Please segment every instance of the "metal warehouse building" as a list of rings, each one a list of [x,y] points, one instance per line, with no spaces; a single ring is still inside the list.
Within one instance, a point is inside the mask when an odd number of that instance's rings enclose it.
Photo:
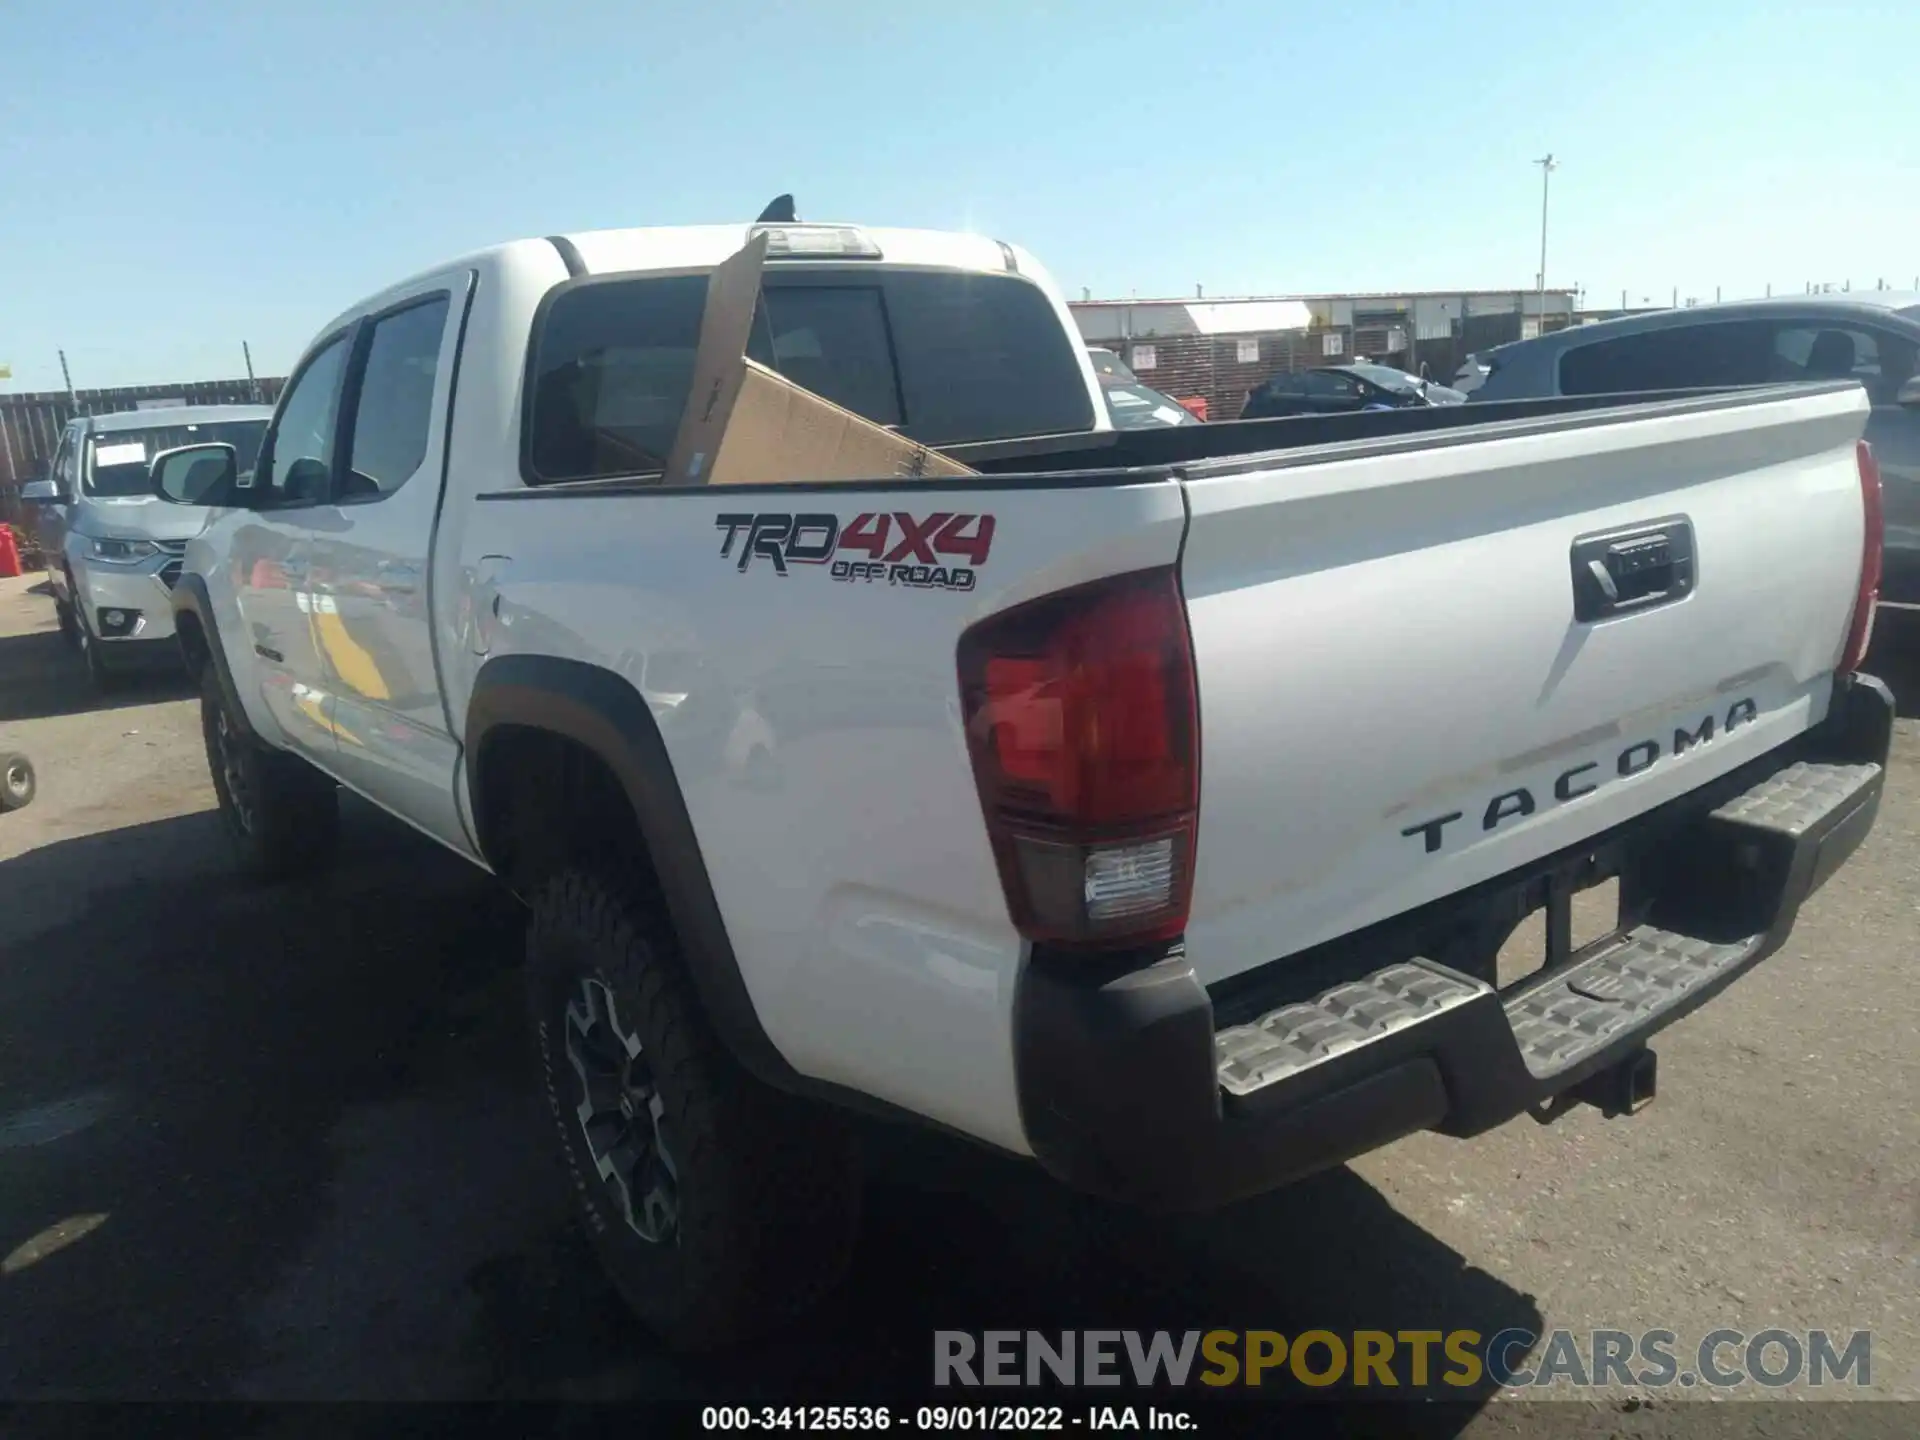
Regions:
[[[1419,374],[1423,365],[1434,380],[1448,381],[1468,354],[1537,333],[1543,306],[1537,290],[1421,292],[1219,299],[1085,300],[1069,304],[1087,344],[1113,349],[1152,387],[1181,399],[1205,398],[1210,419],[1236,418],[1249,390],[1271,375],[1363,357]],[[1560,329],[1572,321],[1576,292],[1549,288],[1544,295],[1545,329]]]

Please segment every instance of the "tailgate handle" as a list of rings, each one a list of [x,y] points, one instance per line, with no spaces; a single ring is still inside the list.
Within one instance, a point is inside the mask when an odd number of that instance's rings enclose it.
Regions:
[[[1575,622],[1586,623],[1679,601],[1692,591],[1695,580],[1695,553],[1691,522],[1684,517],[1669,518],[1575,538],[1571,550]]]

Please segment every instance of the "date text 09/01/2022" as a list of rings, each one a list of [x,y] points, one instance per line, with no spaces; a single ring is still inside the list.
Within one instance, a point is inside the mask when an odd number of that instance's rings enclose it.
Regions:
[[[897,1429],[919,1432],[1005,1432],[1022,1434],[1043,1431],[1183,1432],[1197,1428],[1191,1415],[1184,1411],[1132,1405],[1090,1406],[1083,1410],[1054,1405],[921,1405],[910,1411],[886,1406],[707,1406],[702,1410],[702,1428],[707,1431],[846,1430],[883,1431]]]

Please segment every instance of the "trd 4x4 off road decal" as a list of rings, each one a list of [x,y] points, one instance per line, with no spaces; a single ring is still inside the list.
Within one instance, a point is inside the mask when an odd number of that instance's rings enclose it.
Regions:
[[[975,588],[977,570],[988,558],[995,530],[995,518],[989,514],[937,512],[917,517],[909,512],[864,512],[845,524],[833,514],[772,512],[719,514],[715,524],[723,533],[720,556],[733,559],[743,574],[758,560],[767,561],[778,576],[788,576],[790,566],[828,566],[833,580],[965,591]]]

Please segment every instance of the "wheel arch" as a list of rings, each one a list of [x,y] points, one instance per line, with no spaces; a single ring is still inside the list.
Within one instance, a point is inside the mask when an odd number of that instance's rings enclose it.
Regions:
[[[171,596],[176,641],[189,674],[200,684],[208,667],[212,667],[230,718],[248,740],[259,740],[242,700],[220,637],[215,610],[203,576],[189,572],[182,574]]]
[[[763,1029],[733,951],[691,819],[657,723],[633,684],[601,666],[553,656],[503,655],[487,660],[475,678],[463,730],[476,843],[491,869],[518,890],[554,862],[565,838],[538,832],[542,825],[577,822],[554,806],[533,820],[515,799],[517,760],[542,765],[568,747],[590,759],[617,790],[651,869],[700,1002],[725,1046],[755,1077],[789,1091],[807,1087]]]

